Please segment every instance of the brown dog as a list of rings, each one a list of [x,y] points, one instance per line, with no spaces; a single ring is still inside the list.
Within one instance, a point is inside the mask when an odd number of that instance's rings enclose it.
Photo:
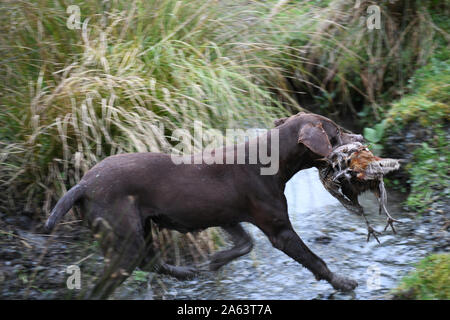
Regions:
[[[216,253],[210,258],[209,270],[216,270],[230,261],[251,251],[253,245],[250,237],[241,226],[239,222],[251,222],[265,233],[275,248],[281,250],[310,270],[318,280],[327,280],[336,290],[351,291],[358,285],[355,281],[331,272],[323,261],[307,247],[293,229],[289,220],[284,190],[286,182],[299,170],[323,166],[323,161],[316,161],[326,156],[337,146],[363,140],[362,136],[346,133],[337,125],[327,118],[313,114],[300,113],[293,116],[275,121],[279,139],[279,171],[273,175],[260,175],[261,164],[175,164],[169,155],[157,153],[138,153],[117,155],[106,158],[87,172],[80,182],[58,201],[46,224],[48,231],[72,206],[77,205],[94,232],[100,236],[100,242],[106,259],[105,272],[92,291],[91,298],[106,298],[137,267],[153,266],[153,270],[180,278],[192,277],[198,270],[192,267],[177,267],[162,262],[152,248],[151,221],[162,227],[187,232],[218,226],[230,234],[234,243],[234,248]],[[245,143],[245,150],[249,150],[259,139],[251,139]],[[236,152],[236,146],[222,149],[224,155]],[[266,137],[271,143],[271,131]]]

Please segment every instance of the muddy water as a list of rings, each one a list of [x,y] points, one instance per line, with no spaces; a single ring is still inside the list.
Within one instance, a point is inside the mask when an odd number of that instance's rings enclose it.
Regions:
[[[400,219],[403,223],[397,225],[397,236],[389,230],[379,237],[381,244],[372,239],[366,243],[366,227],[363,219],[348,212],[321,186],[316,169],[310,169],[299,173],[287,184],[285,192],[287,198],[290,218],[295,229],[309,248],[324,260],[331,270],[353,278],[360,284],[353,293],[338,293],[325,281],[317,282],[309,271],[281,252],[275,249],[261,231],[252,225],[245,224],[246,229],[251,233],[255,241],[254,250],[249,254],[227,265],[217,273],[206,273],[191,281],[178,281],[174,279],[155,275],[150,282],[152,288],[143,296],[133,297],[139,299],[368,299],[383,299],[391,289],[395,287],[401,277],[411,270],[412,264],[424,257],[431,248],[431,243],[425,239],[428,233],[426,225],[421,225],[403,212],[399,204],[400,200],[391,194],[388,195],[388,207],[393,217]],[[378,205],[375,198],[370,194],[361,196],[360,200],[374,228],[382,232],[385,224],[385,216],[378,216]]]

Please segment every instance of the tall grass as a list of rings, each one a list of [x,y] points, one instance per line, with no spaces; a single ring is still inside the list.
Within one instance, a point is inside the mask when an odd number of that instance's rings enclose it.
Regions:
[[[293,40],[290,46],[301,45],[305,50],[305,59],[299,61],[295,65],[295,71],[292,79],[293,87],[298,91],[308,92],[309,101],[327,113],[350,113],[366,119],[380,119],[389,102],[405,93],[408,80],[416,69],[426,64],[437,46],[436,38],[442,36],[448,38],[448,33],[436,25],[430,12],[448,13],[450,7],[442,1],[411,1],[407,0],[391,2],[387,1],[356,1],[335,0],[327,8],[321,11],[305,36]],[[380,10],[380,29],[369,29],[367,23],[374,12],[367,9],[372,5],[377,5]],[[316,98],[312,102],[310,96]]]
[[[54,204],[70,187],[77,183],[86,171],[103,158],[116,153],[153,151],[170,152],[173,144],[168,137],[175,128],[190,128],[194,120],[202,120],[204,127],[220,128],[269,125],[274,118],[286,114],[285,106],[300,109],[293,100],[282,101],[276,93],[282,92],[278,85],[285,82],[270,59],[271,51],[280,52],[280,48],[261,43],[237,40],[244,25],[234,18],[247,13],[219,1],[136,0],[132,1],[9,1],[2,4],[2,13],[0,46],[3,58],[0,67],[1,106],[0,119],[0,209],[14,214],[27,211],[42,219],[46,217]],[[191,241],[197,255],[214,247],[211,234],[201,234],[195,237],[188,234],[187,239]],[[80,5],[82,28],[73,30],[67,27],[67,7],[74,4]],[[164,232],[157,235],[165,245],[177,242],[178,236]],[[255,7],[258,21],[264,21],[264,15],[271,11],[257,3]],[[274,75],[278,78],[274,87],[269,87],[269,78]]]
[[[69,3],[48,1],[7,3],[3,28],[13,25],[5,34],[1,44],[4,54],[2,66],[2,106],[7,111],[2,114],[2,172],[2,207],[11,207],[17,199],[26,199],[25,208],[36,211],[36,204],[41,204],[41,212],[48,212],[52,204],[65,190],[67,186],[76,183],[87,169],[104,157],[120,152],[170,151],[171,145],[167,137],[174,128],[189,128],[195,119],[201,119],[205,126],[221,129],[241,125],[264,125],[273,117],[285,113],[268,88],[263,86],[264,79],[246,50],[240,49],[238,44],[226,48],[213,41],[217,28],[228,23],[229,17],[220,17],[216,1],[113,1],[100,10],[102,1],[80,1],[83,24],[82,30],[69,30],[66,25],[68,15],[65,10]],[[164,126],[163,134],[154,127]]]

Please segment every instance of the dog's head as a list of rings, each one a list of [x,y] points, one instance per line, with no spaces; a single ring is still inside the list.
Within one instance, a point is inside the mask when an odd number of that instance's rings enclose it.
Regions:
[[[353,134],[339,126],[331,120],[320,115],[301,112],[290,117],[278,119],[274,122],[275,126],[278,127],[290,125],[294,125],[298,130],[298,143],[303,145],[309,149],[312,152],[322,157],[326,157],[336,148],[349,143],[356,142],[363,142],[364,139],[362,135]]]

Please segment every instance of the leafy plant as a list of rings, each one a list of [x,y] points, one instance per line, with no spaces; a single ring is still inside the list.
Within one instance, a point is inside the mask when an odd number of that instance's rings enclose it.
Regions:
[[[449,178],[450,168],[449,164],[450,150],[446,131],[448,131],[448,122],[450,118],[449,70],[450,64],[448,60],[442,61],[434,56],[427,65],[417,70],[411,78],[408,85],[410,93],[393,103],[384,120],[386,124],[384,136],[405,134],[402,130],[418,126],[428,133],[427,138],[416,142],[416,146],[412,151],[411,162],[403,168],[409,177],[407,182],[411,188],[406,203],[409,208],[422,212],[428,209],[432,203],[441,198],[449,197]],[[447,49],[438,48],[437,53],[439,55]],[[390,146],[385,146],[387,150]]]
[[[408,206],[422,211],[428,207],[431,203],[435,201],[437,197],[448,197],[448,179],[450,172],[449,157],[450,159],[450,150],[445,137],[441,135],[438,139],[439,140],[435,148],[424,141],[421,146],[414,151],[414,156],[413,163],[408,166],[410,177],[409,182],[411,186],[411,191],[406,202]]]
[[[133,273],[133,277],[135,281],[142,282],[146,282],[148,277],[148,274],[150,273],[143,271],[139,270],[135,270]]]
[[[394,290],[394,296],[398,299],[407,299],[430,300],[441,299],[446,300],[450,299],[450,254],[434,254],[425,258],[418,263],[415,270],[403,278],[398,288]]]
[[[372,147],[372,151],[377,155],[380,155],[383,148],[382,144],[381,143],[383,136],[385,128],[386,123],[387,122],[383,121],[382,122],[377,124],[372,128],[364,128],[363,133],[364,137],[367,141],[371,143]]]

